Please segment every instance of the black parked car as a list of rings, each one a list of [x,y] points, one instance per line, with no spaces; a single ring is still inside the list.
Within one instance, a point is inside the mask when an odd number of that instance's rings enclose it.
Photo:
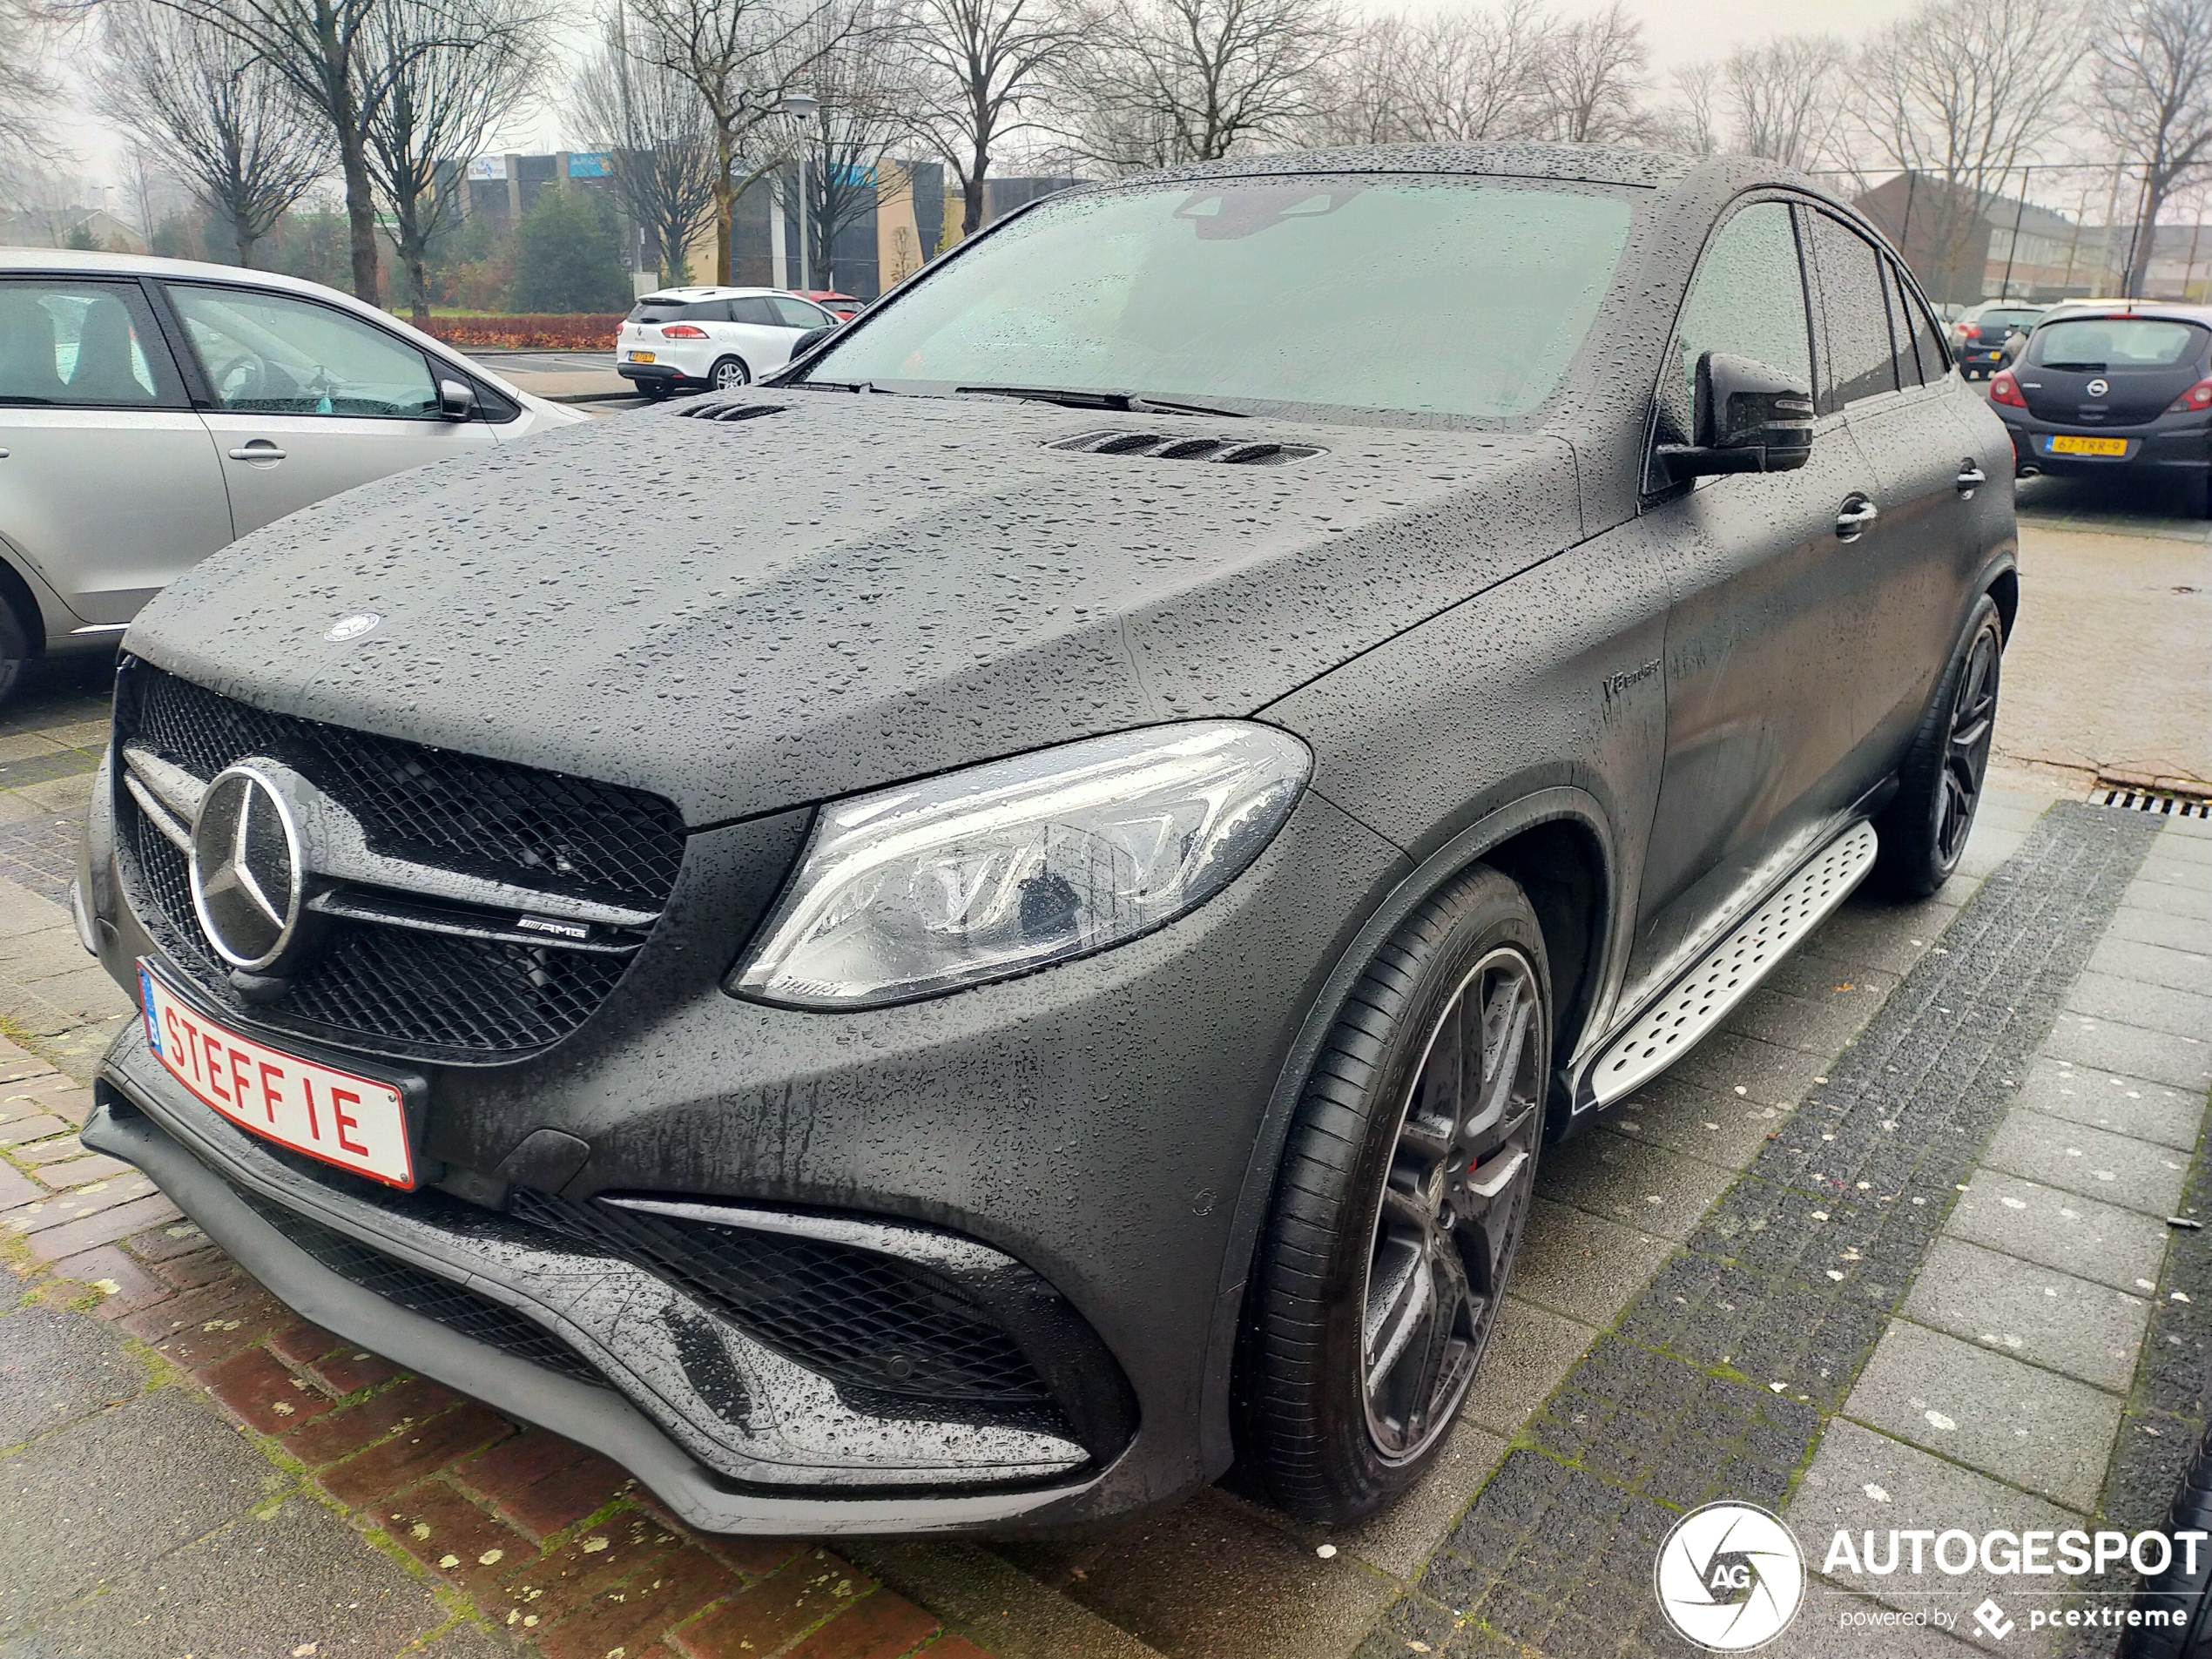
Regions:
[[[2019,472],[2170,481],[2182,485],[2195,510],[2212,518],[2212,307],[2134,300],[2090,313],[2067,312],[2036,328],[2014,367],[1992,380],[1990,401],[2011,434]]]
[[[1951,326],[1954,352],[1962,374],[1968,379],[1987,378],[2009,362],[2014,338],[2029,334],[2043,314],[2043,308],[2005,300],[1992,300],[1969,308]]]
[[[147,1014],[107,1055],[88,1142],[140,1165],[263,1281],[318,1324],[621,1460],[690,1521],[730,1530],[996,1529],[1067,1523],[1163,1501],[1231,1467],[1298,1514],[1346,1521],[1401,1493],[1435,1457],[1494,1331],[1544,1148],[1680,1057],[1867,873],[1925,894],[1954,867],[1981,787],[2017,584],[2002,429],[1955,375],[1940,326],[1889,251],[1845,206],[1761,162],[1487,146],[1274,156],[1083,188],[1011,215],[846,326],[773,385],[613,421],[341,498],[250,537],[168,590],[132,627],[81,880],[88,940]]]

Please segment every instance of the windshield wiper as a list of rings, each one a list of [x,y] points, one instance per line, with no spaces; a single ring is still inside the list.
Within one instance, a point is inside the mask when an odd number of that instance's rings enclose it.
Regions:
[[[1245,418],[1244,412],[1204,405],[1150,398],[1130,393],[1041,388],[993,386],[961,386],[954,388],[957,395],[988,395],[1055,403],[1071,408],[1101,408],[1126,413],[1178,413],[1231,418]]]

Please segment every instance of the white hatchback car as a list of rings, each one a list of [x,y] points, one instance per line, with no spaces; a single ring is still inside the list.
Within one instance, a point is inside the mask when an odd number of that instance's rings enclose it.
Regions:
[[[514,388],[448,347],[351,297],[301,280],[228,266],[128,255],[0,248],[0,696],[30,656],[111,645],[146,602],[187,568],[240,535],[311,502],[381,476],[588,417]]]
[[[689,287],[662,290],[639,299],[618,331],[615,353],[616,371],[648,395],[658,397],[679,389],[725,389],[743,385],[788,362],[797,341],[808,331],[838,326],[840,319],[818,305],[791,293],[765,287]]]

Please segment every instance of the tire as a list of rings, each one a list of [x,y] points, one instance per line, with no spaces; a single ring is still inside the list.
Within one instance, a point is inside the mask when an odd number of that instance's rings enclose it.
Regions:
[[[725,392],[749,384],[751,380],[749,369],[742,361],[734,357],[725,357],[716,361],[709,372],[708,383],[711,389],[717,392]]]
[[[1900,791],[1875,822],[1881,845],[1872,876],[1877,890],[1905,900],[1925,898],[1941,887],[1957,868],[1983,791],[1998,705],[2004,637],[2002,620],[1993,599],[1985,594],[1978,600],[1918,730],[1899,775]]]
[[[651,401],[665,401],[671,395],[673,389],[672,383],[664,380],[652,380],[635,382],[642,395]]]
[[[1550,1077],[1551,993],[1542,935],[1528,899],[1507,876],[1476,865],[1431,899],[1379,952],[1349,996],[1304,1087],[1260,1246],[1239,1368],[1243,1473],[1270,1502],[1307,1521],[1344,1525],[1379,1510],[1416,1482],[1442,1449],[1496,1324],[1499,1305],[1529,1211]],[[1492,1069],[1476,1072],[1472,1107],[1456,1091],[1469,1038]]]
[[[2181,1612],[2184,1621],[2180,1626],[2139,1626],[2124,1632],[2118,1649],[2119,1659],[2212,1659],[2212,1548],[2201,1541],[2195,1552],[2195,1571],[2188,1571],[2188,1554],[2182,1547],[2175,1546],[2167,1571],[2142,1581],[2132,1602],[2139,1611]],[[2177,1532],[2212,1530],[2212,1440],[2200,1445],[2182,1477],[2164,1529],[2169,1539]]]
[[[12,693],[20,680],[24,666],[32,656],[29,636],[13,606],[4,599],[0,599],[0,704],[3,704]]]

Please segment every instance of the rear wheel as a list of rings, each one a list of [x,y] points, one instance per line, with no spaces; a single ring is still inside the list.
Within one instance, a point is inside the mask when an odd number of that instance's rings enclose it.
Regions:
[[[4,702],[17,685],[24,669],[32,654],[29,636],[13,606],[3,598],[0,598],[0,702]]]
[[[1381,1508],[1416,1481],[1441,1450],[1495,1326],[1502,1295],[1530,1209],[1549,1076],[1550,1001],[1547,963],[1537,919],[1520,887],[1498,872],[1477,866],[1433,898],[1383,948],[1351,995],[1310,1076],[1295,1119],[1261,1253],[1243,1360],[1247,1463],[1271,1501],[1305,1519],[1343,1524]]]
[[[1876,823],[1881,846],[1873,876],[1880,889],[1901,898],[1921,899],[1933,894],[1954,872],[1968,839],[1985,782],[1997,711],[2004,637],[2001,617],[1993,601],[1985,594],[1978,602],[1900,771],[1900,791]]]
[[[726,357],[718,361],[710,371],[709,382],[713,390],[719,392],[731,390],[748,384],[750,381],[749,370],[744,361],[733,357]]]

